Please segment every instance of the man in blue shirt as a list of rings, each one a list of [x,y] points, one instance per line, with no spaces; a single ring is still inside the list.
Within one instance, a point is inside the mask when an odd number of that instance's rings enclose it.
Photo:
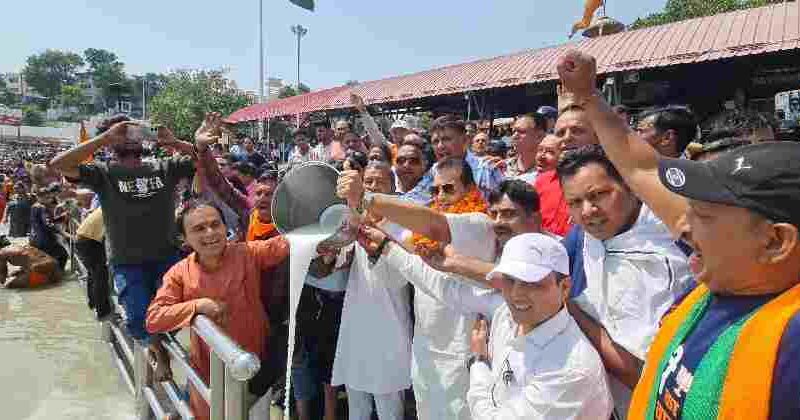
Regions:
[[[437,162],[449,157],[464,159],[473,171],[473,179],[485,198],[492,191],[496,189],[504,179],[502,172],[495,166],[476,157],[468,150],[470,142],[467,135],[464,121],[452,116],[443,116],[435,119],[430,129],[431,135],[431,142]],[[414,197],[415,203],[426,205],[431,202],[430,189],[433,183],[436,166],[434,165],[411,191],[407,192],[403,196]]]

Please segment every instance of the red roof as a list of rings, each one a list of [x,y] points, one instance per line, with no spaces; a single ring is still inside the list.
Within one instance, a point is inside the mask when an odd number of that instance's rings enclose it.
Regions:
[[[350,106],[349,96],[351,91],[362,96],[367,104],[396,102],[427,97],[541,82],[556,79],[556,59],[569,49],[579,49],[596,57],[599,74],[658,67],[797,49],[800,42],[800,2],[789,2],[699,18],[561,45],[528,51],[364,83],[354,87],[343,86],[247,107],[232,114],[228,119],[232,123],[325,110],[345,108]]]

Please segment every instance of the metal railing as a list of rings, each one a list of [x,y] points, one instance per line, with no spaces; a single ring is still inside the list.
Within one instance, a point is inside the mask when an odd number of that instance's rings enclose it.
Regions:
[[[197,315],[193,321],[191,328],[210,348],[210,383],[206,384],[198,373],[191,367],[188,355],[181,343],[169,334],[162,335],[162,344],[168,352],[173,370],[177,369],[210,407],[210,420],[244,420],[248,418],[248,381],[254,377],[261,367],[257,356],[244,350],[204,315]],[[137,415],[141,419],[165,419],[174,414],[185,420],[195,419],[195,415],[182,397],[180,389],[173,380],[156,383],[153,378],[154,374],[146,349],[137,344],[125,333],[118,322],[106,321],[106,335],[115,362],[131,392],[136,398]]]

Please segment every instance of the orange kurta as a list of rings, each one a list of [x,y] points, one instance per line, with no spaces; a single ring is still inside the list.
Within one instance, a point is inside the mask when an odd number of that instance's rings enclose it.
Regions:
[[[207,272],[197,262],[195,253],[179,262],[166,273],[161,286],[147,311],[146,327],[150,333],[160,333],[188,327],[197,312],[197,299],[208,298],[225,305],[226,310],[226,323],[220,326],[229,336],[246,350],[256,354],[263,359],[266,354],[266,340],[269,324],[261,299],[261,272],[277,265],[288,256],[288,244],[281,236],[265,241],[228,244],[224,252],[221,268],[213,272]],[[210,372],[209,350],[203,341],[192,332],[190,354],[191,364],[208,384]],[[190,404],[198,419],[209,418],[209,408],[200,395],[192,388]]]

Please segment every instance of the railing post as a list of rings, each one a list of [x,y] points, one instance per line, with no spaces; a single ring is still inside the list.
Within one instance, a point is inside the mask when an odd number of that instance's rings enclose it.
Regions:
[[[247,420],[248,416],[247,403],[247,381],[240,381],[236,379],[226,369],[225,380],[225,420]]]
[[[142,420],[148,420],[152,418],[151,414],[152,412],[148,401],[144,392],[145,387],[150,383],[151,377],[147,354],[147,348],[142,346],[138,342],[134,342],[133,363],[135,386],[135,407],[137,419]]]
[[[226,381],[225,364],[215,352],[210,351],[210,389],[211,393],[210,410],[210,420],[225,420],[225,395],[226,391],[225,387]]]

